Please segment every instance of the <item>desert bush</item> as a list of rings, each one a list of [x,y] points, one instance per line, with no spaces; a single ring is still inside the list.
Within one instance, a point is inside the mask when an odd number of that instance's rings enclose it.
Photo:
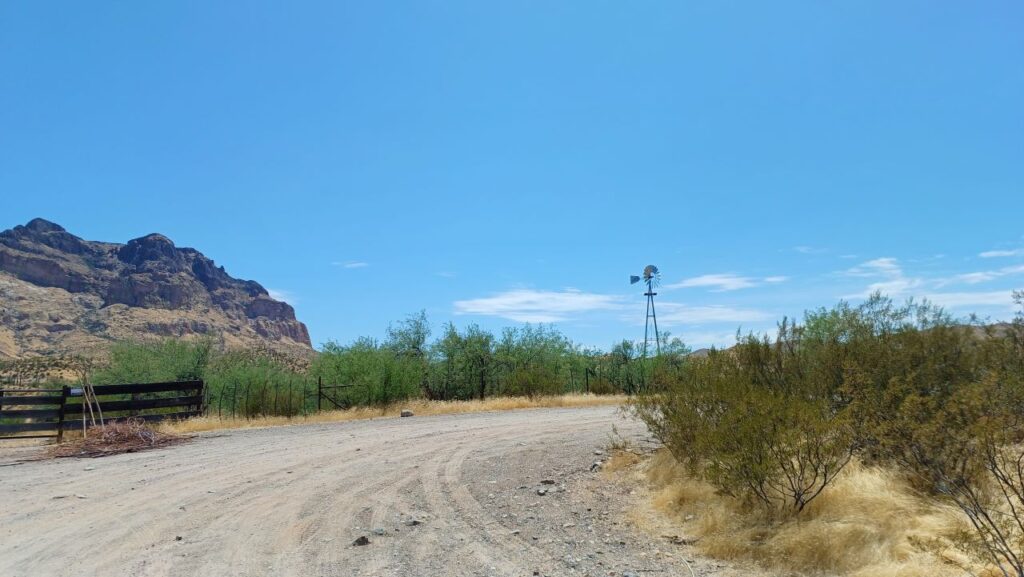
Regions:
[[[807,367],[806,350],[800,346],[801,328],[783,321],[775,341],[748,335],[729,351],[711,351],[706,357],[689,359],[681,370],[659,372],[656,389],[636,399],[634,407],[653,432],[689,470],[722,492],[747,502],[760,504],[769,515],[801,511],[822,492],[851,459],[855,446],[851,427],[843,415],[835,411],[829,385]]]
[[[94,384],[114,384],[204,380],[206,384],[207,411],[216,414],[225,414],[247,418],[266,415],[294,415],[309,411],[315,404],[315,385],[307,385],[308,377],[297,368],[298,363],[290,361],[278,353],[261,348],[227,351],[218,351],[210,340],[186,341],[169,339],[160,341],[130,342],[115,343],[110,349],[107,362],[93,367],[91,376],[86,377]],[[147,394],[142,396],[158,396],[162,394]]]
[[[808,313],[800,326],[783,321],[774,340],[745,337],[727,351],[713,351],[705,358],[688,358],[681,370],[657,372],[652,390],[635,401],[634,408],[680,462],[723,494],[764,505],[767,510],[801,512],[829,486],[855,453],[865,463],[900,471],[925,494],[954,506],[963,513],[972,530],[961,534],[960,542],[1004,575],[1024,576],[1024,315],[1009,325],[982,326],[974,319],[957,321],[927,302],[898,305],[877,294],[856,308],[845,304]],[[1015,293],[1016,302],[1024,305],[1024,295]]]
[[[186,341],[169,339],[165,340],[141,342],[118,342],[109,349],[109,361],[104,365],[98,366],[91,375],[92,383],[98,384],[139,383],[181,381],[202,379],[213,354],[213,344],[210,340]]]
[[[316,407],[315,383],[310,383],[307,375],[297,372],[290,366],[271,356],[267,356],[253,350],[239,350],[219,353],[212,358],[202,374],[207,386],[207,413],[248,418],[274,415],[281,416],[293,416],[307,413]]]
[[[876,459],[902,467],[923,488],[959,507],[975,530],[963,536],[963,542],[1005,575],[1024,576],[1024,416],[1024,319],[1007,326],[985,327],[935,327],[925,331],[907,331],[899,335],[896,348],[906,353],[906,370],[891,377],[880,402],[869,397],[860,415],[874,410]]]
[[[863,577],[951,577],[971,574],[958,566],[967,558],[956,550],[952,539],[960,526],[958,512],[915,491],[898,471],[851,462],[822,495],[809,504],[799,516],[777,524],[765,525],[759,511],[743,507],[741,503],[722,494],[707,482],[694,478],[669,454],[659,451],[643,467],[653,490],[650,506],[679,525],[686,536],[693,539],[695,548],[703,554],[721,559],[756,563],[765,570],[749,574],[782,575],[817,575]],[[640,516],[637,521],[642,525],[650,521]]]
[[[322,379],[325,384],[348,385],[343,389],[335,389],[332,394],[342,403],[348,405],[385,405],[419,395],[422,379],[422,368],[419,360],[401,353],[370,338],[362,338],[348,345],[342,345],[332,341],[325,345],[311,366],[311,375]]]
[[[570,341],[560,333],[542,325],[535,326],[527,325],[520,328],[508,328],[503,331],[501,338],[495,345],[494,358],[497,374],[497,394],[519,396],[553,395],[568,392],[567,388],[571,387],[573,378],[571,362],[575,352]]]
[[[233,417],[286,416],[305,414],[317,407],[316,387],[318,378],[326,385],[342,385],[329,393],[342,406],[384,406],[417,398],[433,400],[464,400],[494,396],[546,396],[589,391],[600,395],[640,390],[652,361],[638,357],[636,345],[625,340],[610,354],[575,346],[566,336],[548,325],[528,325],[504,330],[499,337],[475,324],[458,330],[452,323],[445,326],[440,336],[431,342],[432,327],[423,311],[390,325],[383,342],[366,336],[347,344],[329,340],[312,359],[291,357],[264,347],[228,351],[219,349],[210,340],[192,341],[173,340],[117,343],[111,347],[106,364],[88,367],[95,384],[204,379],[207,383],[209,413]]]

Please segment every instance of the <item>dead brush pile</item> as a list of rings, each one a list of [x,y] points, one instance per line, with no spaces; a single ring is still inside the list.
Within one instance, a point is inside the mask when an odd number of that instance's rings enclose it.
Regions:
[[[186,441],[188,437],[166,432],[158,431],[152,428],[139,418],[130,418],[109,422],[102,426],[90,429],[85,437],[50,447],[47,455],[54,458],[67,457],[85,457],[92,458],[118,454],[135,452],[169,446]]]

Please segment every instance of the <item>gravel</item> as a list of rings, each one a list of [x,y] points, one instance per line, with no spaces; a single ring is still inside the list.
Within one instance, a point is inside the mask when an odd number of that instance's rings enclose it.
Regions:
[[[105,457],[95,470],[84,471],[78,459],[15,463],[21,453],[0,452],[0,473],[0,574],[5,577],[54,576],[385,576],[565,576],[690,575],[686,559],[698,575],[727,575],[721,565],[696,558],[688,546],[671,544],[637,530],[626,518],[638,499],[630,487],[594,467],[594,454],[602,454],[614,425],[625,438],[643,438],[646,429],[609,408],[527,410],[214,432],[198,436],[193,442],[155,451]],[[89,499],[53,499],[54,495],[89,495]]]

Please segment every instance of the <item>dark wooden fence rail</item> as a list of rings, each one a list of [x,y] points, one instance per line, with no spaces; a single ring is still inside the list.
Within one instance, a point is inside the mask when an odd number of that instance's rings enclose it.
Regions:
[[[0,439],[55,438],[60,441],[64,430],[83,427],[83,415],[89,415],[89,409],[83,403],[82,388],[63,387],[62,389],[3,391],[0,395]],[[205,386],[203,381],[107,385],[95,385],[93,389],[105,421],[134,417],[150,422],[172,419],[183,419],[201,415],[205,404]],[[91,422],[91,418],[85,418],[86,426]],[[21,408],[46,406],[50,408]]]
[[[69,389],[65,387],[61,389],[9,389],[0,391],[0,439],[15,438],[55,438],[59,441],[62,435],[60,425],[63,421],[64,409]],[[13,420],[21,422],[8,423],[4,420]],[[25,435],[19,433],[31,433]]]

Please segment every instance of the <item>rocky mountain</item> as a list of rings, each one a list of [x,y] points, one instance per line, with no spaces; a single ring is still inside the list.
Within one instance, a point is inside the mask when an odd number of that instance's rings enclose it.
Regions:
[[[235,279],[195,249],[177,247],[167,237],[154,233],[122,244],[83,240],[51,222],[39,218],[0,233],[0,359],[47,354],[93,354],[114,340],[153,337],[194,337],[208,335],[231,347],[262,345],[282,352],[307,354],[312,350],[306,325],[296,320],[292,306],[269,297],[268,291],[256,282]]]

